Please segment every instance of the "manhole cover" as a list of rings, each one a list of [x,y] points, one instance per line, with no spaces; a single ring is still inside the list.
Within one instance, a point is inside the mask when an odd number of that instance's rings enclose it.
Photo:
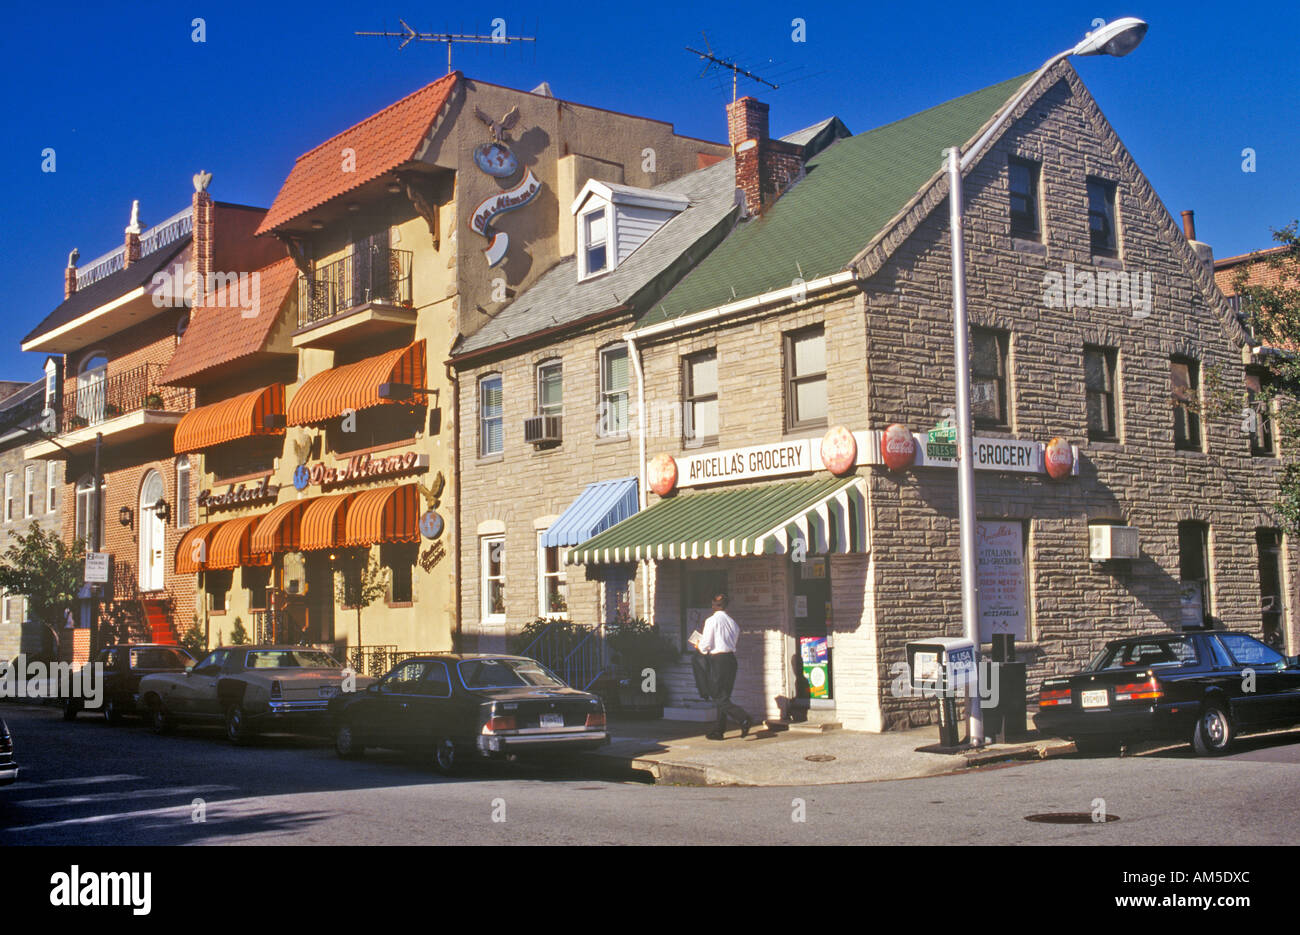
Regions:
[[[1097,816],[1090,812],[1067,812],[1065,813],[1047,813],[1025,816],[1025,820],[1038,823],[1063,824],[1086,824],[1112,822],[1120,820],[1119,816],[1108,814]]]
[[[833,761],[837,758],[833,755],[823,754],[813,754],[805,757],[805,760],[811,762],[828,762]]]

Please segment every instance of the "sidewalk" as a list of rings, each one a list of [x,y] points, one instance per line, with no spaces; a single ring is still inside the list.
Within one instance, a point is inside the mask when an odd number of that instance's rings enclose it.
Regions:
[[[917,752],[916,748],[938,743],[938,728],[934,726],[878,734],[841,730],[809,732],[798,730],[765,731],[760,724],[744,740],[733,727],[722,742],[706,740],[704,733],[710,726],[698,722],[610,718],[611,744],[587,756],[590,764],[607,774],[626,776],[630,770],[664,784],[781,786],[882,781],[937,775],[1008,760],[1033,760],[1075,752],[1073,743],[1055,738],[1040,738],[1032,733],[1028,743],[989,745],[977,751],[954,755]]]

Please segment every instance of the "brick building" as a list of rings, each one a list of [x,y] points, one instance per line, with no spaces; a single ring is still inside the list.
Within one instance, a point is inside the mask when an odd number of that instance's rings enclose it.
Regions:
[[[26,445],[25,457],[59,460],[64,464],[62,522],[66,540],[80,539],[112,555],[112,580],[97,593],[91,586],[83,588],[77,618],[80,628],[91,628],[97,605],[104,612],[97,622],[127,629],[135,637],[169,641],[195,620],[195,576],[174,569],[173,551],[194,511],[190,462],[173,454],[172,435],[180,418],[193,407],[193,389],[167,385],[160,380],[189,322],[189,305],[204,295],[210,270],[242,269],[272,258],[276,248],[250,239],[264,210],[212,201],[198,175],[191,205],[151,228],[143,229],[136,204],[122,246],[79,269],[75,250],[64,274],[64,300],[22,342],[23,350],[61,355],[63,379],[54,413],[54,437]],[[97,503],[94,477],[97,465],[102,480]]]
[[[1030,79],[1015,78],[870,132],[833,141],[791,172],[788,150],[768,138],[765,109],[745,98],[732,106],[735,184],[745,208],[706,254],[686,255],[688,271],[620,336],[629,351],[623,397],[639,414],[624,439],[592,445],[581,435],[571,455],[531,454],[508,435],[521,412],[504,407],[509,455],[497,466],[473,462],[473,437],[462,435],[462,558],[467,609],[506,588],[505,621],[479,620],[502,631],[532,618],[529,606],[511,610],[510,591],[521,575],[544,576],[539,558],[512,565],[512,552],[546,519],[541,501],[581,504],[584,485],[637,470],[643,509],[566,550],[568,586],[634,565],[651,601],[640,609],[681,645],[707,611],[709,594],[728,590],[742,630],[736,699],[753,714],[810,716],[872,731],[928,721],[931,706],[896,689],[908,639],[961,633],[955,459],[941,431],[953,407],[951,262],[943,150],[973,145]],[[1297,647],[1294,549],[1273,510],[1280,460],[1241,431],[1239,415],[1206,405],[1208,378],[1244,400],[1252,345],[1215,282],[1205,254],[1177,227],[1070,65],[1060,62],[1041,76],[966,169],[965,204],[982,635],[1013,634],[1032,682],[1086,662],[1109,638],[1211,622]],[[565,426],[601,417],[592,350],[618,328],[555,341],[549,352],[578,356],[577,403],[565,369]],[[503,408],[477,368],[461,375],[462,426],[475,416],[492,432]],[[540,346],[507,355],[502,341],[497,369],[507,376],[539,364]],[[485,544],[505,535],[506,566]],[[513,389],[527,410],[530,393],[516,376]]]

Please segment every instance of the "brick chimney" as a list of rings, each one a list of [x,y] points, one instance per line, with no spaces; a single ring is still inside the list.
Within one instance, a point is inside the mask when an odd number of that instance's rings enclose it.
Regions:
[[[141,256],[141,245],[140,236],[142,229],[139,218],[139,200],[133,200],[130,223],[125,229],[124,267],[128,267],[139,260]]]
[[[200,305],[206,297],[214,269],[214,243],[215,227],[212,199],[207,190],[212,174],[201,170],[193,178],[195,190],[192,201],[192,251],[194,271],[196,275],[196,293],[192,305]]]
[[[750,216],[759,214],[782,194],[803,173],[804,147],[769,138],[769,105],[747,96],[729,104],[727,110],[729,139],[735,158],[736,187],[743,196],[746,214]]]
[[[1185,237],[1200,261],[1213,271],[1213,251],[1211,246],[1196,239],[1194,212],[1190,210],[1185,210],[1181,212]]]
[[[77,263],[79,259],[79,250],[75,248],[69,253],[68,265],[65,269],[64,294],[65,300],[71,297],[77,290]]]

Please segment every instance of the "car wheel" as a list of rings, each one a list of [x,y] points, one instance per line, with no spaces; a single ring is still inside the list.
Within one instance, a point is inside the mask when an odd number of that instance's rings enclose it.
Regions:
[[[74,721],[81,708],[80,704],[74,700],[70,699],[64,702],[62,716],[64,721]]]
[[[336,754],[342,759],[355,759],[361,757],[364,753],[365,749],[364,745],[358,742],[358,736],[354,726],[350,720],[345,720],[340,723],[336,729],[335,736],[335,744]]]
[[[121,706],[114,698],[110,697],[104,700],[103,710],[103,714],[107,723],[115,726],[121,723],[123,716]]]
[[[1076,738],[1074,742],[1077,752],[1084,756],[1095,757],[1114,756],[1119,754],[1123,743],[1117,739],[1089,737],[1091,738]]]
[[[150,706],[150,726],[153,733],[160,735],[169,734],[174,730],[174,721],[160,700],[154,699]]]
[[[1205,703],[1193,733],[1192,744],[1194,750],[1199,756],[1221,756],[1228,752],[1235,738],[1235,728],[1226,708],[1219,701]]]
[[[460,772],[463,764],[463,760],[451,738],[439,738],[435,741],[434,754],[434,763],[436,770],[444,775],[454,775]]]
[[[236,704],[229,707],[226,712],[225,724],[227,736],[230,741],[238,745],[245,745],[251,741],[253,732],[242,706]]]

